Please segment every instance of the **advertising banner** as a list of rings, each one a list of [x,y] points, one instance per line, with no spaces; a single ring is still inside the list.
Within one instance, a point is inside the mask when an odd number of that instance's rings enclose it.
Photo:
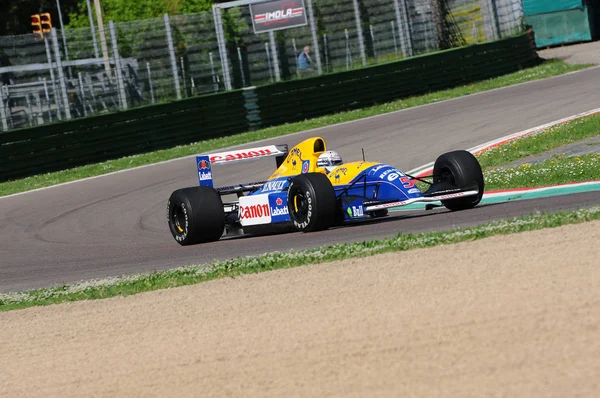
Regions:
[[[251,4],[250,7],[254,30],[255,34],[307,25],[306,8],[305,10],[304,0],[279,0],[261,3]]]

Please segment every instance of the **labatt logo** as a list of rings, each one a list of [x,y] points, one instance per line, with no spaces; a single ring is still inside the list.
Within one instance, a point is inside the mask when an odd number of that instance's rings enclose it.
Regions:
[[[267,217],[271,216],[269,204],[255,204],[257,205],[240,206],[240,219],[250,219],[263,217]]]
[[[283,206],[285,207],[274,207],[270,209],[271,211],[271,215],[274,216],[289,215],[289,210],[287,206]],[[283,201],[282,199],[278,197],[275,202],[277,206],[281,206],[283,205]]]
[[[211,180],[212,178],[212,173],[211,171],[205,172],[200,171],[198,172],[199,180],[202,181]]]
[[[229,153],[224,156],[218,155],[214,155],[210,157],[210,162],[213,163],[217,161],[229,161],[240,160],[268,155],[272,153],[270,149],[266,148],[264,149],[255,150],[244,152],[242,151]]]

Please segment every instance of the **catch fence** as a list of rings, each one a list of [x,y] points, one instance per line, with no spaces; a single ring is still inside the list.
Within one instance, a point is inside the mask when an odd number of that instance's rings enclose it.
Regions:
[[[128,109],[139,106],[211,93],[290,80],[301,79],[384,63],[449,48],[499,39],[522,31],[522,8],[520,0],[305,0],[309,14],[308,25],[269,33],[254,34],[252,27],[252,17],[248,6],[222,8],[218,5],[210,12],[182,15],[119,23],[110,22],[100,28],[55,29],[43,39],[32,35],[0,37],[0,77],[2,81],[0,108],[0,132],[63,120]],[[313,67],[306,71],[298,69],[298,55],[309,45]]]

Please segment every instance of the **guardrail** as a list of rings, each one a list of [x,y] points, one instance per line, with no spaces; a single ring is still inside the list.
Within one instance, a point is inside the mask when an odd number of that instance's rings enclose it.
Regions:
[[[141,107],[126,111],[0,133],[0,181],[4,181],[174,146],[238,133],[258,128],[286,123],[335,112],[356,108],[465,84],[512,72],[539,63],[531,31],[523,35],[495,42],[476,45],[366,68],[311,78],[192,98],[163,104]]]

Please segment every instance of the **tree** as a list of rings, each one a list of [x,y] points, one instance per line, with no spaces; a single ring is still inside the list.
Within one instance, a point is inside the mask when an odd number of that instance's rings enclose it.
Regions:
[[[56,0],[7,0],[0,2],[0,35],[14,35],[31,33],[32,31],[30,15],[42,12],[50,12],[54,26],[59,27],[59,16],[58,14]],[[64,23],[69,24],[69,13],[77,9],[77,3],[81,0],[61,0],[61,6],[63,13]]]
[[[210,10],[213,3],[211,0],[138,0],[134,1],[128,0],[102,0],[101,4],[104,21],[112,20],[116,22],[123,22],[160,17],[165,13],[173,15],[193,13]],[[78,0],[77,8],[70,14],[70,23],[69,27],[84,27],[89,26],[89,20],[87,12],[87,5],[85,0]]]

